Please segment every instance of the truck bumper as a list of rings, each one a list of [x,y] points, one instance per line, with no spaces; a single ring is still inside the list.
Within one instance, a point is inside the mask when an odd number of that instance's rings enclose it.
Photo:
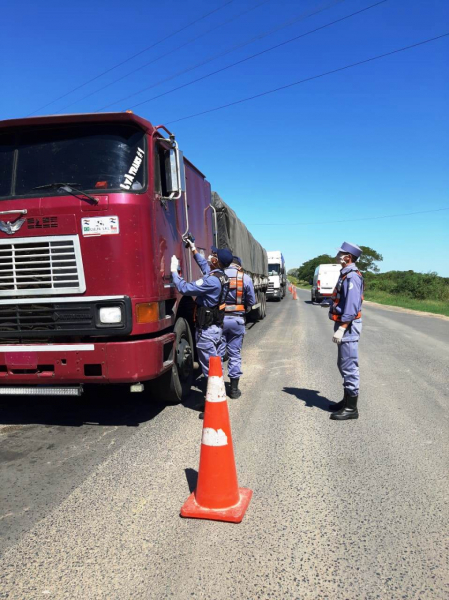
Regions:
[[[279,298],[282,296],[282,292],[280,288],[276,288],[278,289],[268,289],[267,292],[267,298]]]
[[[105,383],[129,383],[154,379],[171,368],[173,361],[169,359],[175,338],[173,332],[156,338],[132,341],[99,343],[65,344],[20,344],[0,345],[0,385],[21,385],[26,384],[35,385]]]

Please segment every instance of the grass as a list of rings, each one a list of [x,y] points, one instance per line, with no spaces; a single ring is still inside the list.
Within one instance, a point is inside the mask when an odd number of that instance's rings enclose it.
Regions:
[[[371,301],[381,304],[405,308],[420,311],[449,316],[449,303],[447,302],[435,300],[421,300],[415,299],[405,296],[390,294],[386,292],[378,290],[365,291],[365,299]]]
[[[378,290],[365,291],[365,299],[371,301],[381,304],[409,309],[418,311],[444,315],[449,317],[449,302],[434,300],[422,300],[416,299],[403,295],[390,294],[386,292]],[[312,286],[306,282],[298,279],[290,275],[287,279],[296,286],[302,289],[310,290]]]

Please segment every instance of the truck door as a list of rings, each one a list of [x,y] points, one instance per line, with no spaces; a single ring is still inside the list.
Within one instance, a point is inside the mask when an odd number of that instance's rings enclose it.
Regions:
[[[190,253],[185,249],[181,238],[186,229],[186,211],[185,196],[184,192],[178,200],[167,200],[168,194],[166,187],[166,177],[167,155],[168,149],[156,138],[153,143],[154,163],[154,217],[153,228],[156,266],[160,276],[160,292],[174,287],[171,281],[170,264],[172,255],[176,255],[181,263],[182,276],[188,281],[191,276],[189,265]]]

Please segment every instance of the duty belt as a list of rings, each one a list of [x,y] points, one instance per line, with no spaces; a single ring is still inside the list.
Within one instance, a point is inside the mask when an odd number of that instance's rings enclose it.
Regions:
[[[229,287],[229,280],[226,274],[221,271],[214,271],[209,274],[218,278],[221,285],[221,291],[218,303],[212,307],[208,307],[196,304],[194,312],[194,320],[195,324],[198,329],[206,329],[214,325],[222,327],[224,319],[226,303],[225,302]]]

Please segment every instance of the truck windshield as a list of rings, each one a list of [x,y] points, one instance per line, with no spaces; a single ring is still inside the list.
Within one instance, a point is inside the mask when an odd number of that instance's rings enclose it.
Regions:
[[[280,264],[270,264],[269,263],[268,268],[269,275],[278,275],[280,272]]]
[[[55,195],[54,188],[36,190],[35,188],[54,182],[76,183],[82,190],[94,192],[99,190],[118,191],[142,191],[146,183],[144,132],[132,126],[127,125],[98,123],[98,124],[37,127],[5,134],[0,133],[0,198],[7,198],[29,196]]]

